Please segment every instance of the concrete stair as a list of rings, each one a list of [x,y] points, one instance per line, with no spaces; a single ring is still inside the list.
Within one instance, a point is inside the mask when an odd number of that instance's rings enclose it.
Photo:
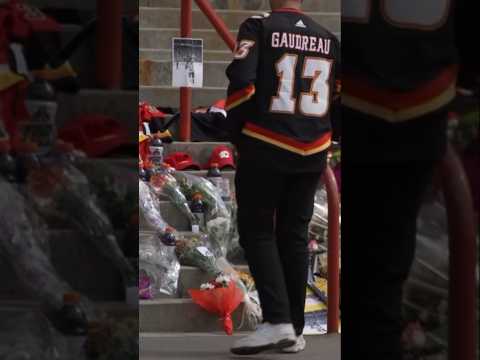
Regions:
[[[140,47],[139,79],[140,87],[140,99],[150,102],[154,105],[178,107],[179,103],[178,89],[171,88],[171,71],[172,67],[171,52],[171,38],[179,36],[180,16],[180,2],[176,0],[140,0],[140,33],[139,37]],[[227,82],[225,70],[231,60],[231,53],[223,41],[211,26],[208,20],[194,3],[193,12],[193,28],[192,37],[204,39],[204,87],[200,89],[193,89],[192,102],[193,107],[209,105],[220,98],[225,97]],[[245,19],[253,15],[269,10],[269,2],[265,0],[213,0],[212,4],[230,29],[231,34],[235,37],[239,26]],[[340,0],[304,0],[304,9],[310,16],[323,24],[328,29],[340,37]]]
[[[171,298],[162,296],[155,299],[140,302],[139,313],[141,337],[140,341],[141,359],[218,359],[225,358],[232,339],[221,335],[221,325],[217,316],[206,312],[188,298],[187,288],[198,288],[201,283],[210,280],[199,269],[182,266],[180,276],[178,297]],[[140,0],[140,61],[139,65],[140,99],[157,106],[179,107],[179,90],[171,87],[171,38],[179,36],[180,0]],[[211,105],[214,101],[225,97],[227,82],[225,75],[225,70],[231,59],[231,53],[201,12],[194,5],[193,26],[193,37],[204,38],[204,87],[200,89],[193,89],[193,107]],[[260,0],[211,0],[234,36],[240,23],[248,17],[268,9],[268,1]],[[318,20],[323,22],[334,32],[340,32],[340,2],[336,0],[305,0],[305,10]],[[176,142],[165,147],[165,155],[175,151],[184,151],[190,154],[196,162],[203,164],[207,162],[212,149],[220,143],[182,143]],[[335,337],[317,337],[308,358],[322,356],[328,360],[340,359],[339,336]],[[166,221],[182,230],[189,228],[189,224],[177,210],[166,201],[161,201],[161,211]],[[240,325],[242,306],[232,314],[236,329]],[[273,354],[259,359],[279,359],[279,354]],[[223,175],[230,178],[233,185],[234,172],[227,172]],[[140,218],[140,231],[147,230],[144,225]],[[200,176],[206,176],[204,171],[194,173]],[[240,331],[250,329],[244,326]],[[242,270],[248,270],[244,265]]]
[[[141,28],[180,28],[180,8],[141,7],[139,12]],[[231,29],[238,29],[242,22],[246,19],[252,16],[257,15],[262,12],[256,10],[217,10],[217,13]],[[312,10],[309,14],[313,19],[322,24],[328,29],[333,32],[340,32],[340,20],[339,13],[335,12],[323,12]],[[200,9],[193,10],[192,24],[194,29],[207,29],[212,27],[208,19]]]
[[[306,336],[307,345],[306,350],[296,355],[288,354],[282,354],[275,352],[267,352],[253,356],[241,357],[230,354],[229,350],[234,341],[247,334],[243,332],[235,332],[233,336],[227,336],[223,333],[217,331],[208,333],[170,333],[166,332],[152,333],[140,333],[140,360],[205,360],[238,359],[243,358],[261,360],[276,360],[289,359],[293,357],[297,360],[311,360],[315,359],[332,360],[340,360],[340,346],[341,342],[340,335],[312,336]]]

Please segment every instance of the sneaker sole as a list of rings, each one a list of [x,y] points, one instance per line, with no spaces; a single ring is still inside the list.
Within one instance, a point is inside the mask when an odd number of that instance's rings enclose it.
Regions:
[[[255,347],[245,347],[233,348],[232,347],[231,352],[236,355],[252,355],[257,354],[264,351],[273,350],[281,350],[285,348],[293,346],[296,342],[295,340],[291,340],[285,339],[286,340],[282,340],[277,343],[273,344],[269,344]]]

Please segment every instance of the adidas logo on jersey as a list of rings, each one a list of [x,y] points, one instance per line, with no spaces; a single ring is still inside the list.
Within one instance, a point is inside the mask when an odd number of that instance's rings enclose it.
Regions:
[[[302,20],[299,20],[295,25],[295,27],[306,28],[307,28],[307,27]]]

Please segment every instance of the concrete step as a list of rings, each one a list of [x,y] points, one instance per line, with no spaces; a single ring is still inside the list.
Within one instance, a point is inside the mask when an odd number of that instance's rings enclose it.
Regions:
[[[173,88],[169,86],[140,86],[139,97],[141,101],[146,101],[155,106],[165,106],[179,108],[180,100],[180,92],[178,88]],[[209,106],[219,99],[224,99],[226,96],[226,87],[206,87],[199,89],[192,89],[192,107],[194,108],[198,106]]]
[[[172,54],[171,49],[140,49],[140,59],[142,60],[163,61],[167,60],[172,62]],[[232,52],[229,50],[204,50],[204,61],[226,61],[230,62],[232,59]]]
[[[145,85],[172,86],[172,62],[169,60],[163,61],[141,60],[139,64],[140,66],[139,72],[140,76],[139,80],[141,85]],[[228,87],[228,80],[225,74],[225,70],[230,63],[230,61],[206,61],[204,64],[203,74],[204,86],[209,87]]]
[[[218,315],[211,314],[204,310],[190,299],[170,299],[140,300],[139,313],[140,332],[150,333],[155,332],[185,333],[194,332],[210,332],[222,330],[221,323]],[[238,328],[241,323],[241,319],[243,307],[243,302],[232,315],[235,328],[239,330],[253,330],[245,324],[239,329]]]
[[[74,95],[68,94],[59,94],[58,100],[59,106],[57,116],[57,123],[59,127],[78,115],[91,114],[101,114],[110,116],[121,122],[125,125],[132,135],[136,136],[138,128],[138,91],[114,90],[85,89]]]
[[[124,293],[124,288],[120,274],[113,266],[97,249],[93,244],[85,239],[77,231],[61,230],[50,231],[50,236],[49,240],[51,252],[51,261],[58,273],[72,288],[85,294],[93,300],[104,301],[112,301],[123,299]],[[0,263],[0,299],[23,299],[29,296],[22,290],[14,271],[10,264],[4,261]]]
[[[181,17],[179,8],[163,8],[141,7],[139,15],[141,27],[150,28],[180,28],[180,21]],[[262,12],[249,10],[217,10],[217,13],[231,29],[238,29],[243,21],[252,16],[257,15]],[[340,13],[336,12],[324,12],[317,11],[309,13],[309,16],[322,25],[334,32],[340,31]],[[192,23],[193,29],[207,29],[213,27],[201,10],[194,10],[193,13]]]
[[[208,333],[187,333],[183,334],[161,333],[140,333],[139,338],[140,360],[208,360],[231,359],[239,359],[240,357],[232,355],[229,350],[234,341],[248,334],[241,332],[235,332],[233,336],[228,336],[223,333],[217,331]],[[333,335],[311,336],[306,336],[307,346],[303,352],[294,355],[290,354],[282,354],[275,352],[267,352],[250,357],[244,357],[249,359],[264,360],[278,360],[294,358],[296,360],[312,360],[316,359],[329,360],[341,360],[340,350],[341,340],[340,334],[331,334]]]
[[[212,4],[215,8],[220,9],[251,10],[270,10],[269,4],[269,0],[213,0]],[[303,7],[304,11],[319,11],[340,12],[341,7],[339,0],[303,0]],[[140,0],[139,7],[157,7],[176,8],[180,8],[181,2],[178,0]]]
[[[171,49],[173,37],[179,37],[180,35],[179,29],[175,28],[149,28],[142,25],[140,28],[139,40],[140,48],[149,49]],[[206,29],[196,29],[192,31],[192,38],[198,38],[203,39],[204,49],[207,50],[228,50],[227,46],[222,39],[218,35],[215,29],[211,28]],[[232,36],[236,37],[237,28],[233,30],[230,30]]]

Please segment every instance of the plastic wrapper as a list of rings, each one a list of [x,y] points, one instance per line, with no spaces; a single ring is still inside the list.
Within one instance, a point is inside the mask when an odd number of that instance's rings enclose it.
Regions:
[[[202,194],[204,203],[206,204],[207,208],[206,220],[208,221],[219,217],[229,219],[230,217],[230,213],[222,198],[219,190],[207,179],[189,174],[184,172],[178,172],[174,171],[172,174],[179,184],[182,191],[188,200],[192,199],[194,193],[198,192]]]
[[[146,221],[149,227],[153,229],[157,234],[163,234],[165,231],[168,225],[164,220],[161,214],[160,205],[160,201],[158,197],[148,183],[143,181],[139,181],[139,207],[141,215]]]
[[[233,335],[233,322],[231,315],[242,301],[245,293],[232,281],[230,281],[227,287],[216,288],[208,290],[197,290],[191,289],[188,291],[194,302],[209,312],[219,315],[223,323],[223,327],[227,335]]]
[[[322,189],[318,190],[315,195],[314,210],[311,221],[309,225],[309,239],[313,239],[322,242],[327,242],[328,218],[328,207],[327,194],[324,186]]]
[[[30,359],[41,360],[55,360],[74,359],[73,355],[80,355],[71,353],[67,346],[66,340],[54,330],[46,317],[38,312],[30,312],[25,314],[8,317],[0,322],[0,359],[5,360],[26,360]]]
[[[23,196],[9,183],[0,178],[0,229],[0,254],[10,263],[23,287],[36,299],[40,300],[48,309],[59,310],[63,305],[63,294],[74,291],[59,275],[52,264],[46,251],[48,240],[44,225],[38,216],[34,216],[35,221],[31,221],[34,211],[28,207]],[[92,305],[87,298],[82,298],[81,307],[89,319],[95,319],[95,314]]]
[[[187,266],[192,266],[197,267],[212,277],[216,277],[222,270],[216,265],[217,259],[208,243],[206,234],[185,232],[186,233],[181,233],[180,232],[175,251],[177,256],[181,264]]]
[[[206,204],[206,230],[208,234],[208,241],[216,257],[225,257],[227,254],[227,250],[230,237],[232,224],[230,212],[222,198],[219,190],[207,179],[181,172],[172,172],[179,183],[183,193],[186,195],[187,199],[191,199],[194,193],[199,192],[202,194],[204,203]]]
[[[50,159],[46,158],[41,161],[41,166],[30,168],[27,184],[28,197],[34,201],[37,210],[47,217],[53,214],[71,224],[84,236],[91,241],[100,252],[106,258],[119,270],[126,282],[133,282],[136,278],[136,271],[123,253],[118,243],[112,224],[97,202],[97,198],[91,190],[88,180],[80,171],[69,162],[55,158]]]
[[[227,260],[223,257],[216,258],[206,241],[206,237],[199,234],[187,233],[177,243],[176,253],[180,261],[183,265],[194,266],[199,268],[211,277],[216,277],[222,273],[230,276],[235,283],[243,292],[244,312],[242,316],[241,328],[245,321],[251,328],[262,321],[262,314],[260,304],[251,291],[242,280],[240,275]]]
[[[208,241],[216,257],[227,257],[227,249],[231,234],[231,219],[222,217],[217,217],[217,218],[207,221],[206,225],[206,229],[208,234]]]
[[[150,184],[152,188],[157,195],[158,196],[162,194],[166,196],[182,214],[184,214],[187,218],[191,222],[195,221],[195,218],[189,207],[189,203],[176,179],[167,171],[161,171],[161,172],[154,174],[150,180]]]
[[[228,239],[227,252],[227,256],[228,260],[234,263],[243,263],[245,260],[245,256],[244,251],[240,245],[239,240],[238,226],[237,217],[238,209],[236,203],[232,201],[231,218],[231,224],[230,233]]]
[[[140,232],[139,253],[139,297],[143,299],[151,299],[156,297],[161,294],[172,296],[176,296],[178,292],[178,281],[180,273],[180,264],[175,254],[175,246],[165,246],[154,232]]]

